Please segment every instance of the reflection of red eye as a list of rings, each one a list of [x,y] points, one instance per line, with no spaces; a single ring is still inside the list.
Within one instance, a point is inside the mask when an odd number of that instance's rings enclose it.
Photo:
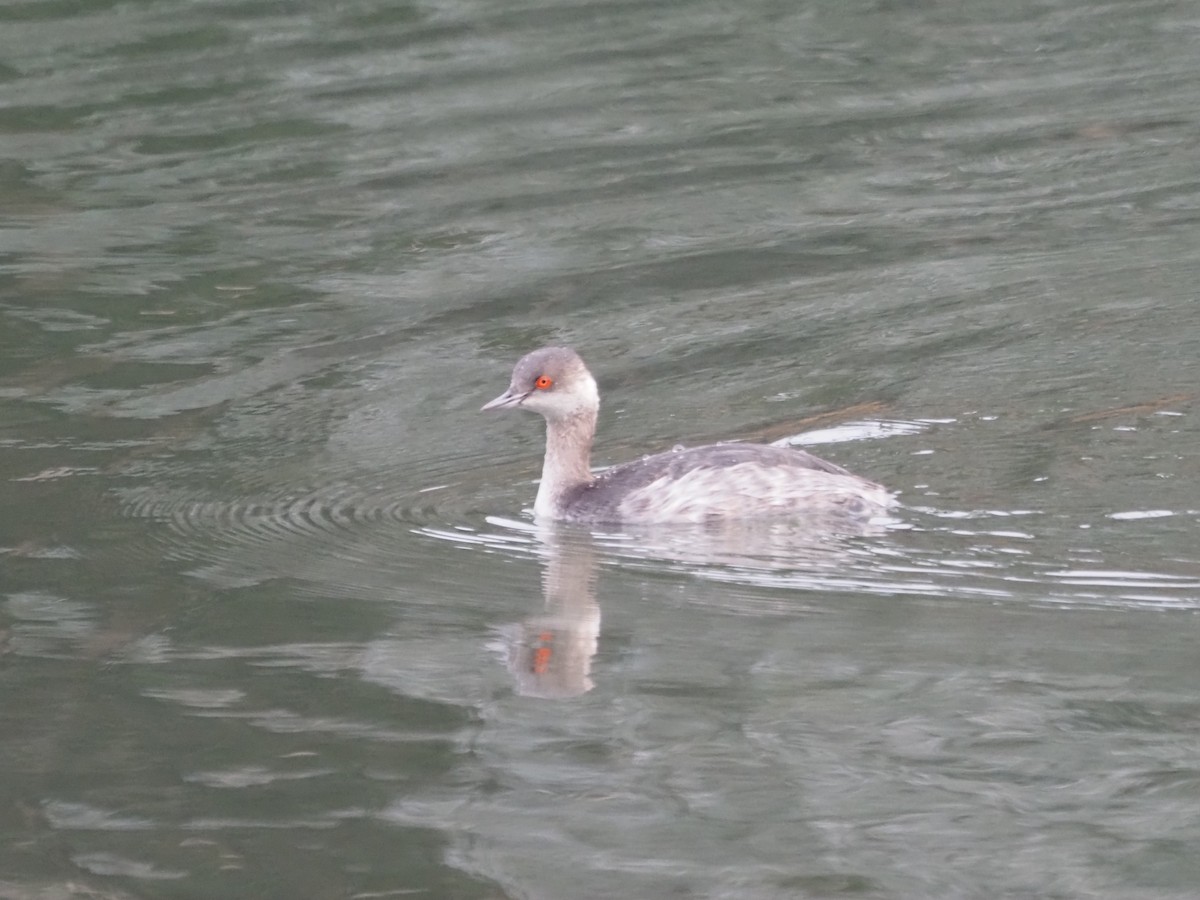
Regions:
[[[545,375],[541,375],[536,379],[535,384],[536,388],[543,390],[549,389],[554,384],[553,379]]]

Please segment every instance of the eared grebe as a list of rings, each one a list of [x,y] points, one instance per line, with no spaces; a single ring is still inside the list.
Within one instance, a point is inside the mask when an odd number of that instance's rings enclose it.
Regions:
[[[715,519],[811,517],[815,520],[865,520],[885,512],[895,501],[887,489],[801,450],[758,444],[726,443],[674,450],[648,456],[592,474],[589,463],[599,407],[597,384],[579,355],[568,347],[547,347],[530,352],[516,363],[508,391],[483,406],[482,410],[520,408],[537,412],[547,420],[547,437],[542,476],[533,511],[537,517],[587,523],[703,522]]]

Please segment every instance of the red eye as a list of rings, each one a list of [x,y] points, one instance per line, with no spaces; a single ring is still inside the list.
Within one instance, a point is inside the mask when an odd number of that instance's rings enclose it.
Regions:
[[[553,379],[546,375],[540,375],[535,382],[535,386],[537,389],[544,390],[548,389],[554,384]]]

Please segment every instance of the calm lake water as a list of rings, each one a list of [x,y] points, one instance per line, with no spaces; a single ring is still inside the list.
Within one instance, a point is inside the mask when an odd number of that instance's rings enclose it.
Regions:
[[[1200,7],[1180,0],[996,2],[344,2],[21,0],[0,5],[0,898],[840,898],[1138,900],[1198,896],[1200,847]],[[575,344],[593,366],[605,397],[597,464],[680,443],[739,437],[799,443],[901,492],[897,526],[836,540],[795,525],[720,533],[580,533],[531,523],[542,430],[533,416],[480,416],[523,352],[546,342]]]

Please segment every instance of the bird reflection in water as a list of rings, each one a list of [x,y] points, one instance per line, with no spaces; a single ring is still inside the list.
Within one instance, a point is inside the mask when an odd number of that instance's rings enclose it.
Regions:
[[[548,525],[536,532],[545,564],[543,575],[544,610],[505,630],[508,668],[515,678],[517,692],[523,695],[548,699],[558,699],[578,696],[592,690],[591,665],[597,651],[601,617],[596,595],[597,565],[595,547],[591,535],[584,530]]]
[[[880,519],[847,527],[844,517],[833,522],[754,521],[718,520],[708,525],[630,528],[617,532],[597,532],[575,525],[541,522],[534,533],[545,565],[543,576],[544,609],[536,615],[502,629],[506,661],[518,694],[545,699],[564,699],[582,695],[593,689],[592,662],[598,650],[602,612],[596,596],[600,556],[622,558],[701,577],[718,573],[721,580],[755,584],[755,574],[794,575],[797,588],[820,586],[835,578],[845,578],[849,569],[863,564],[870,552],[858,538],[881,534],[896,521]]]

